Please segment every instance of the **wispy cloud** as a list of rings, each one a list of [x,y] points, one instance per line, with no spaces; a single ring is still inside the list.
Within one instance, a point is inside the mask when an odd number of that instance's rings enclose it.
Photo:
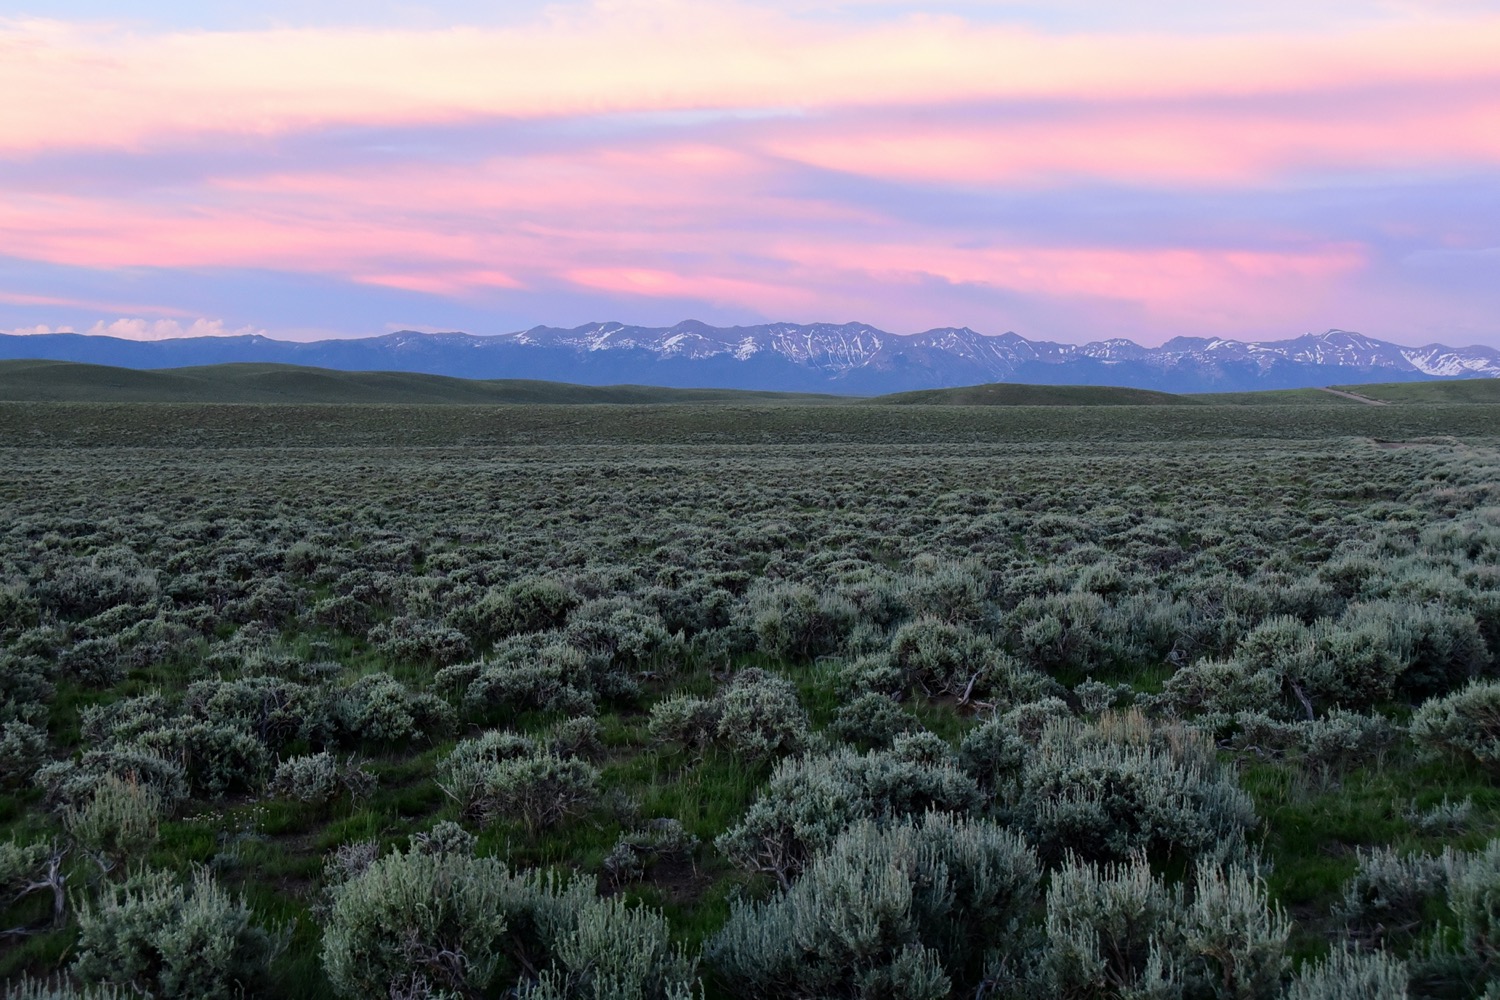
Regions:
[[[548,322],[653,315],[651,304],[740,319],[860,317],[900,329],[948,321],[1068,339],[1123,333],[1150,340],[1190,331],[1259,335],[1341,324],[1396,338],[1429,339],[1447,322],[1457,337],[1499,340],[1500,290],[1476,279],[1473,252],[1499,242],[1488,182],[1500,160],[1500,15],[1490,3],[1304,5],[1277,0],[1250,14],[1189,17],[1181,0],[1145,4],[1135,30],[1123,31],[1102,4],[948,4],[938,14],[895,2],[604,0],[529,7],[523,16],[457,18],[466,27],[298,27],[221,30],[38,19],[0,21],[0,144],[0,238],[13,256],[78,274],[73,288],[35,289],[0,276],[0,300],[21,323],[111,325],[120,316],[162,316],[129,336],[184,335],[202,314],[231,316],[203,291],[247,273],[306,277],[343,302],[400,301],[401,314],[440,328],[480,314]],[[298,301],[267,300],[234,310],[227,329],[305,326]],[[135,307],[88,283],[101,274],[149,275],[161,307]],[[159,299],[175,274],[182,295]]]

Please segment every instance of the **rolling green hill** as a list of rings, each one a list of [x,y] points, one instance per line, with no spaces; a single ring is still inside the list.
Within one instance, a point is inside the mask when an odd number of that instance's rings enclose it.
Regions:
[[[1405,382],[1335,386],[1333,388],[1354,393],[1372,399],[1394,404],[1407,403],[1437,404],[1500,403],[1500,379],[1474,378],[1445,381]]]
[[[634,404],[792,401],[806,403],[840,399],[833,396],[720,389],[680,389],[630,385],[599,387],[529,380],[473,380],[406,372],[352,372],[274,364],[247,363],[157,370],[137,370],[70,362],[22,360],[0,362],[0,400],[22,402],[86,402],[356,404]]]
[[[950,405],[961,406],[984,405],[1015,406],[1154,405],[1190,405],[1195,401],[1189,397],[1153,390],[1100,386],[1066,386],[995,383],[974,386],[904,392],[874,398],[869,402],[885,405]]]
[[[406,372],[357,372],[267,363],[244,363],[152,370],[138,370],[82,363],[39,360],[0,360],[0,401],[19,402],[313,404],[498,404],[853,403],[886,406],[1114,406],[1287,405],[1356,406],[1368,404],[1318,388],[1186,395],[1143,389],[1102,386],[1067,386],[1000,383],[905,392],[870,398],[817,394],[721,389],[684,389],[633,385],[595,386],[521,379],[475,380]],[[1330,387],[1389,404],[1500,403],[1500,378],[1393,383]]]

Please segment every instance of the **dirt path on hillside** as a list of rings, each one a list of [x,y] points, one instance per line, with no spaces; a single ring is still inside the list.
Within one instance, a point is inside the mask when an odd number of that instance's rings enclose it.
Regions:
[[[1374,399],[1354,393],[1349,392],[1328,387],[1319,387],[1321,391],[1369,405],[1378,406],[1385,406],[1390,405],[1387,401],[1383,401]]]

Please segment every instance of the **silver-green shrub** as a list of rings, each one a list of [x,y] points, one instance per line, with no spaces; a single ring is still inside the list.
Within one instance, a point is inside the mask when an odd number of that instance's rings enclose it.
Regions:
[[[1342,900],[1333,914],[1345,923],[1351,936],[1368,941],[1404,941],[1417,933],[1425,925],[1425,913],[1430,903],[1446,896],[1449,872],[1454,868],[1456,857],[1450,853],[1439,858],[1423,854],[1403,855],[1389,848],[1376,848],[1358,851],[1358,869],[1345,886]]]
[[[370,644],[391,660],[406,663],[416,663],[442,666],[459,662],[471,654],[472,646],[463,632],[438,622],[412,616],[397,616],[372,627],[367,634]]]
[[[740,821],[715,840],[715,846],[741,868],[775,875],[784,887],[801,871],[813,853],[827,846],[852,823],[862,818],[888,823],[903,817],[919,816],[931,810],[963,814],[978,809],[984,800],[975,781],[951,762],[932,764],[903,759],[891,751],[873,751],[865,754],[845,749],[782,760],[772,773],[768,783]]]
[[[1013,952],[1022,941],[1041,875],[1036,856],[1017,835],[985,820],[958,819],[936,812],[886,825],[861,820],[836,838],[791,886],[763,903],[736,903],[727,924],[707,945],[706,958],[736,995],[753,998],[890,997],[947,997],[956,988],[970,993],[981,979],[987,951]]]
[[[1425,702],[1415,713],[1409,727],[1410,736],[1420,747],[1474,761],[1491,770],[1500,770],[1500,681],[1475,681],[1460,691]]]
[[[1491,977],[1500,972],[1500,839],[1489,841],[1484,849],[1463,855],[1445,855],[1448,880],[1448,904],[1456,924],[1461,949]]]
[[[493,995],[513,987],[518,995],[585,1000],[675,1000],[689,996],[694,976],[693,963],[670,945],[667,924],[658,913],[617,900],[600,900],[584,880],[562,881],[534,873],[513,873],[497,859],[456,852],[412,851],[386,855],[335,889],[323,942],[323,965],[335,992],[350,998],[433,995],[470,996]]]
[[[68,980],[59,977],[45,980],[23,978],[7,986],[0,996],[4,1000],[123,1000],[138,995],[110,985],[96,986],[78,986]]]
[[[948,694],[959,697],[988,692],[991,687],[999,687],[1009,701],[1011,693],[1004,682],[1010,675],[1018,672],[1018,668],[989,638],[966,627],[935,618],[921,618],[900,627],[892,636],[890,650],[892,661],[902,671],[907,685],[918,687],[930,695]]]
[[[1307,965],[1294,977],[1285,992],[1285,1000],[1407,1000],[1409,975],[1405,963],[1383,951],[1357,951],[1347,947],[1337,947],[1325,958]]]
[[[428,692],[413,692],[389,674],[378,672],[363,676],[340,692],[333,706],[334,715],[345,739],[385,743],[402,743],[418,740],[430,740],[450,729],[453,722],[453,709],[443,700]]]
[[[875,691],[866,691],[840,705],[828,732],[838,739],[862,749],[888,748],[899,735],[921,729],[922,725],[915,715],[904,709],[889,696]]]
[[[13,786],[21,784],[31,777],[48,755],[48,738],[45,730],[29,723],[20,721],[7,721],[0,725],[0,786]]]
[[[587,656],[580,649],[557,643],[538,645],[517,639],[496,648],[492,657],[478,663],[449,668],[445,673],[465,672],[464,703],[471,708],[502,707],[517,710],[553,711],[574,714],[592,713],[595,707],[595,680]]]
[[[186,884],[169,872],[145,869],[118,884],[103,883],[98,898],[80,900],[77,906],[79,937],[72,973],[86,984],[108,984],[130,989],[139,995],[166,998],[229,1000],[258,992],[268,972],[271,961],[285,944],[285,936],[271,934],[253,922],[253,916],[243,899],[232,898],[205,869],[197,869]]]
[[[108,776],[149,786],[159,795],[167,810],[175,808],[189,794],[187,777],[181,764],[159,753],[127,746],[115,749],[85,751],[79,760],[55,761],[44,765],[35,772],[34,778],[44,791],[48,802],[56,807],[82,803],[92,795],[96,787]]]
[[[780,583],[756,588],[749,597],[754,629],[762,652],[779,659],[806,659],[835,652],[856,621],[856,610],[853,604],[840,595],[820,592],[801,584]]]
[[[494,984],[504,983],[510,970],[506,946],[510,912],[524,908],[533,896],[543,895],[548,889],[536,877],[512,875],[501,861],[458,854],[415,851],[385,855],[336,888],[323,936],[323,964],[330,983],[339,995],[354,998],[385,997],[421,986],[462,996],[475,995]]]
[[[1247,832],[1257,821],[1250,800],[1238,786],[1231,771],[1217,762],[1213,745],[1201,734],[1178,726],[1159,726],[1133,712],[1122,715],[1106,715],[1093,724],[1063,719],[1047,726],[1023,766],[1017,816],[1045,857],[1058,858],[1071,851],[1089,860],[1123,859],[1140,850],[1155,856],[1181,855],[1221,860],[1243,856]]]
[[[579,758],[558,756],[530,739],[513,733],[490,731],[479,737],[460,742],[441,765],[444,777],[439,783],[446,794],[458,803],[466,817],[485,823],[501,817],[521,820],[532,832],[552,826],[568,816],[592,807],[598,796],[599,769]]]
[[[157,840],[159,824],[166,808],[161,796],[151,785],[107,774],[101,779],[85,802],[65,808],[62,817],[64,827],[76,845],[106,873],[142,857]]]
[[[1190,896],[1181,884],[1169,886],[1153,873],[1141,856],[1121,863],[1096,866],[1072,857],[1052,875],[1046,899],[1045,933],[1040,954],[1030,966],[1027,994],[1097,1000],[1131,997],[1167,1000],[1277,1000],[1288,961],[1285,948],[1291,925],[1278,908],[1269,903],[1264,885],[1240,867],[1201,866],[1193,877]]]
[[[547,577],[534,577],[513,582],[502,587],[492,587],[476,600],[457,609],[450,617],[451,622],[474,638],[475,642],[482,645],[508,636],[526,633],[543,632],[562,627],[571,611],[581,603],[579,595],[560,581]]]
[[[615,897],[591,900],[579,909],[563,933],[558,934],[551,948],[552,966],[542,970],[535,983],[519,991],[529,1000],[691,1000],[702,993],[696,987],[696,962],[671,941],[669,924],[661,912]]]
[[[689,695],[675,695],[663,699],[651,707],[647,729],[656,743],[699,754],[712,745],[717,735],[721,706],[716,699],[706,699]]]
[[[349,758],[341,762],[327,750],[315,754],[296,756],[284,760],[278,765],[268,788],[273,794],[313,805],[326,804],[346,791],[353,800],[369,794],[375,783],[375,776],[362,768],[356,759]]]
[[[159,728],[142,733],[129,742],[132,747],[182,762],[190,788],[194,793],[205,797],[216,798],[232,792],[255,792],[261,789],[271,770],[271,755],[267,746],[246,729],[238,725],[176,720]]]
[[[807,743],[811,725],[791,681],[755,667],[738,673],[716,696],[709,700],[681,694],[664,699],[652,707],[648,727],[655,742],[697,754],[715,745],[752,763],[798,751]]]
[[[1162,694],[1153,699],[1155,704],[1179,716],[1231,717],[1243,711],[1281,716],[1287,712],[1282,704],[1283,677],[1273,669],[1254,667],[1244,660],[1203,659],[1177,670],[1164,684]]]
[[[739,673],[719,695],[720,708],[715,740],[732,753],[754,762],[799,751],[807,741],[810,729],[808,716],[801,706],[794,686],[786,679],[768,672],[753,668]]]
[[[965,734],[959,746],[956,759],[962,769],[968,774],[989,794],[1007,802],[1012,800],[1029,747],[1010,724],[1004,718],[990,718]]]

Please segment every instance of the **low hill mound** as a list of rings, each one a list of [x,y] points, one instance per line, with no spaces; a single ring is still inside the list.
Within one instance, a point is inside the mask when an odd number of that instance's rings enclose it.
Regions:
[[[959,388],[920,390],[875,397],[868,402],[885,405],[1024,406],[1051,406],[1192,405],[1194,401],[1189,397],[1153,390],[1100,386],[1069,386],[993,383]]]
[[[473,380],[405,372],[351,372],[278,364],[244,363],[156,370],[137,370],[73,362],[17,360],[0,362],[0,400],[32,402],[318,404],[626,404],[770,402],[784,401],[806,403],[837,400],[834,396],[721,389],[681,389],[640,386],[589,386],[530,380]]]

